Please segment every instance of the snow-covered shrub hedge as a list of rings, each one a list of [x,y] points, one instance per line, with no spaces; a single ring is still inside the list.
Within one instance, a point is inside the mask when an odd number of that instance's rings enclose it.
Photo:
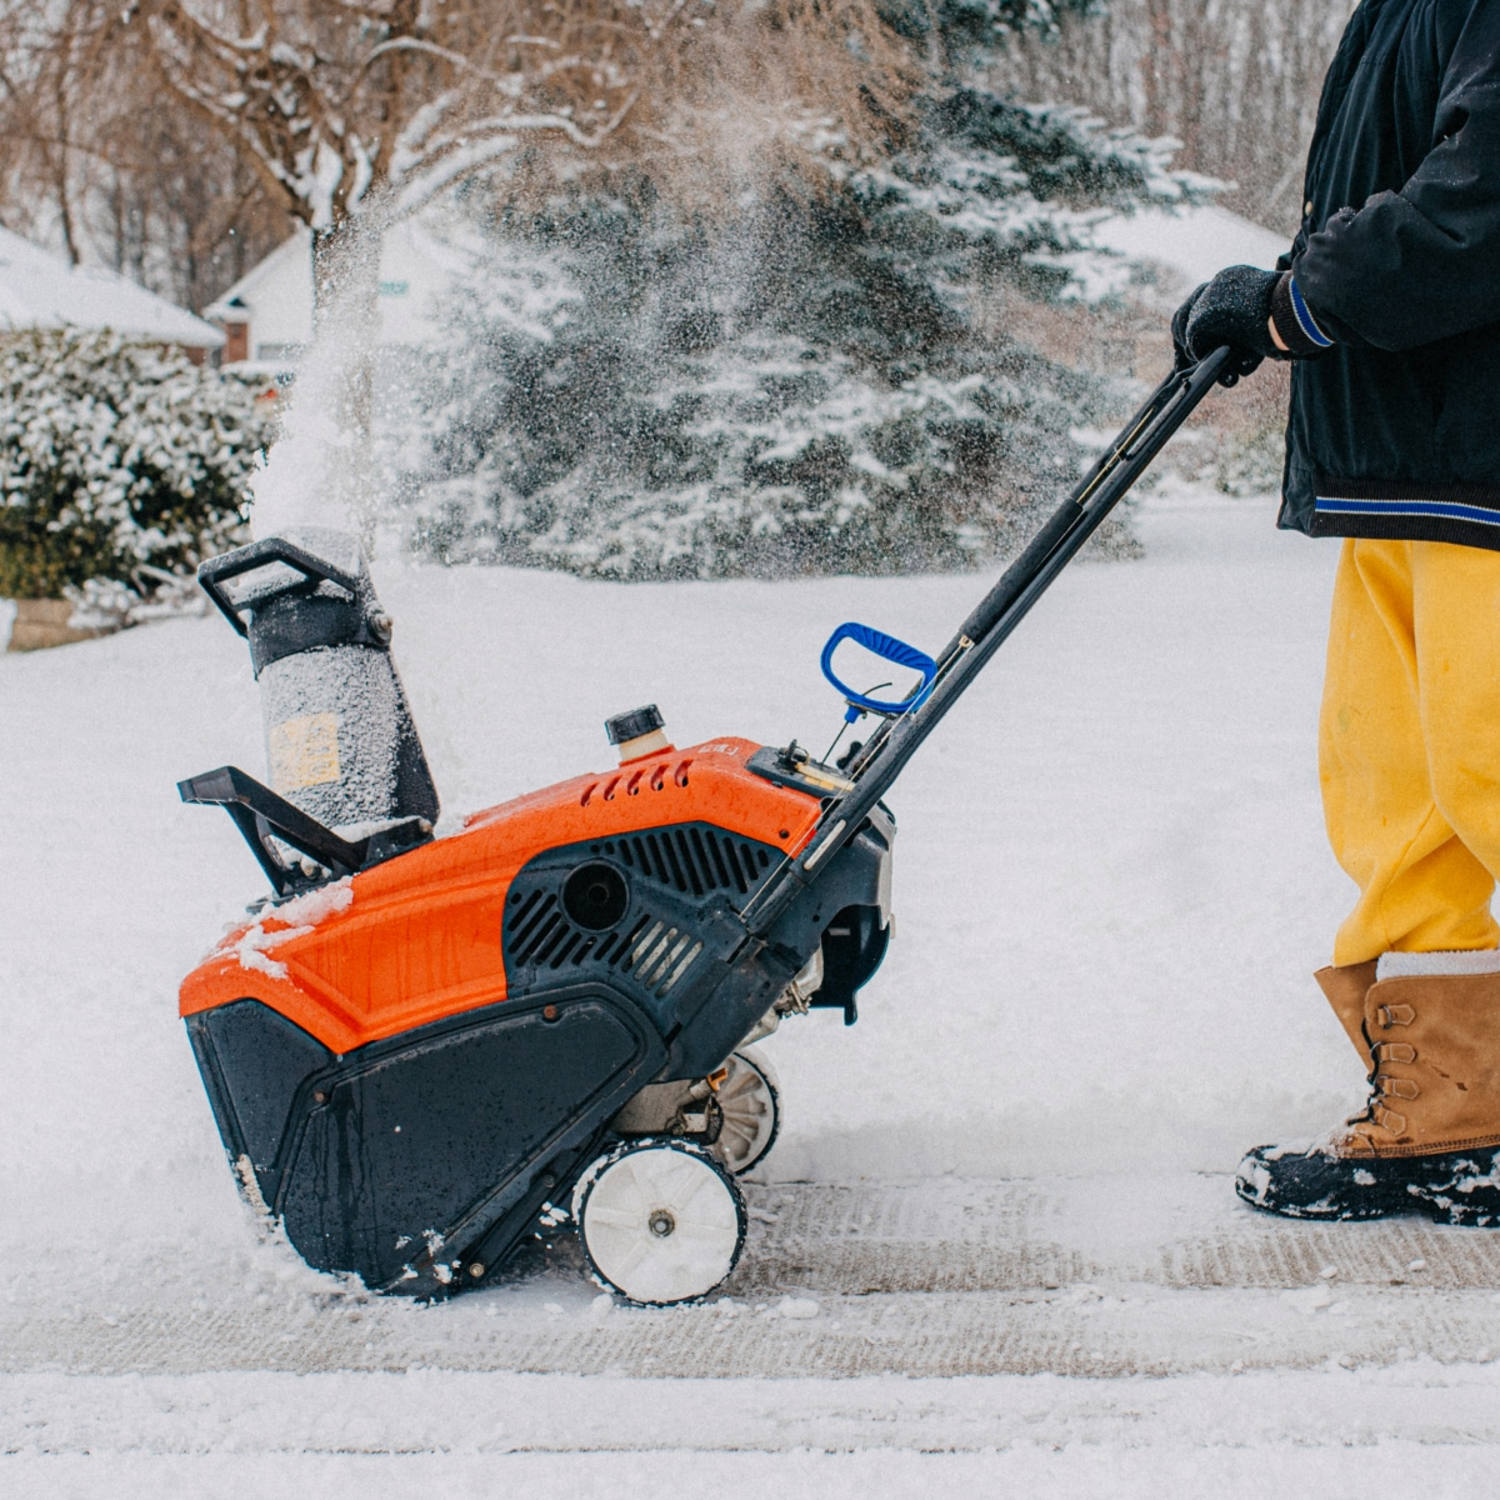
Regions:
[[[1083,456],[1070,431],[1097,416],[1099,384],[1049,361],[1029,346],[1024,311],[1040,299],[1109,283],[1085,243],[1092,214],[1145,198],[1186,199],[1192,185],[1165,170],[1165,150],[1136,136],[1101,130],[1076,111],[1027,108],[965,86],[923,104],[903,146],[875,167],[846,165],[833,150],[820,180],[789,172],[717,223],[658,200],[648,179],[556,200],[542,213],[508,215],[491,226],[491,257],[451,310],[456,344],[441,354],[423,450],[429,465],[413,532],[418,547],[449,560],[480,558],[626,577],[904,571],[972,564],[1010,550],[1067,489]]]
[[[270,434],[246,384],[191,365],[185,357],[127,343],[110,333],[47,332],[21,335],[0,342],[0,597],[51,597],[101,584],[143,599],[233,541],[247,502],[249,477]]]

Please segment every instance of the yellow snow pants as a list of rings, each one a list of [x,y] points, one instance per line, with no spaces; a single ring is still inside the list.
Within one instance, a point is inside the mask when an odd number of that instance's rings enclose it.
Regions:
[[[1320,727],[1320,774],[1327,829],[1335,856],[1360,889],[1359,901],[1337,934],[1333,958],[1336,965],[1357,965],[1387,951],[1427,952],[1500,947],[1500,929],[1489,909],[1500,867],[1500,552],[1432,542],[1346,539],[1336,577]]]

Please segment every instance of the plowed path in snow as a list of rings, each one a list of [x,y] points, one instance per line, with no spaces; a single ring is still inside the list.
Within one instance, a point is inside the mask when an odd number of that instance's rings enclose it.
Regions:
[[[18,1305],[0,1312],[0,1370],[80,1374],[439,1369],[671,1377],[1053,1374],[1103,1376],[1374,1365],[1426,1356],[1441,1362],[1486,1362],[1500,1354],[1500,1232],[1439,1228],[1415,1218],[1360,1225],[1295,1224],[1257,1215],[1236,1204],[1227,1178],[1183,1175],[1142,1182],[1100,1177],[1047,1183],[944,1180],[914,1185],[751,1184],[751,1230],[741,1267],[720,1296],[702,1306],[647,1311],[614,1305],[585,1280],[571,1239],[526,1274],[430,1308],[318,1289],[281,1248],[266,1252],[246,1285],[195,1285],[187,1258],[151,1262],[80,1305],[63,1289],[48,1316]]]

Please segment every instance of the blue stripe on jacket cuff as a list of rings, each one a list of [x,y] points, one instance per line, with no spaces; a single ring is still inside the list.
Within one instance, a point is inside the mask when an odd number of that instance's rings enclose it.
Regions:
[[[1318,512],[1376,516],[1408,516],[1431,517],[1472,522],[1492,526],[1500,526],[1500,512],[1484,506],[1432,499],[1374,499],[1334,497],[1316,495],[1315,508]]]
[[[1289,287],[1291,305],[1299,326],[1306,337],[1320,348],[1331,348],[1334,341],[1325,334],[1314,318],[1293,275],[1290,280]]]

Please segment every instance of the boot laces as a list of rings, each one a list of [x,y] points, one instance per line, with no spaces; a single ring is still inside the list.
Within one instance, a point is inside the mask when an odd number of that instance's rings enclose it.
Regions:
[[[1367,1124],[1399,1136],[1406,1128],[1406,1116],[1389,1107],[1387,1101],[1393,1098],[1408,1100],[1418,1097],[1420,1090],[1415,1081],[1386,1073],[1381,1069],[1384,1061],[1410,1062],[1415,1060],[1415,1050],[1406,1044],[1373,1042],[1370,1049],[1371,1069],[1367,1076],[1369,1092],[1363,1112],[1350,1118],[1346,1123],[1351,1126]],[[1406,1024],[1408,1017],[1402,1017],[1396,1024]],[[1401,1007],[1409,1013],[1410,1007]]]

